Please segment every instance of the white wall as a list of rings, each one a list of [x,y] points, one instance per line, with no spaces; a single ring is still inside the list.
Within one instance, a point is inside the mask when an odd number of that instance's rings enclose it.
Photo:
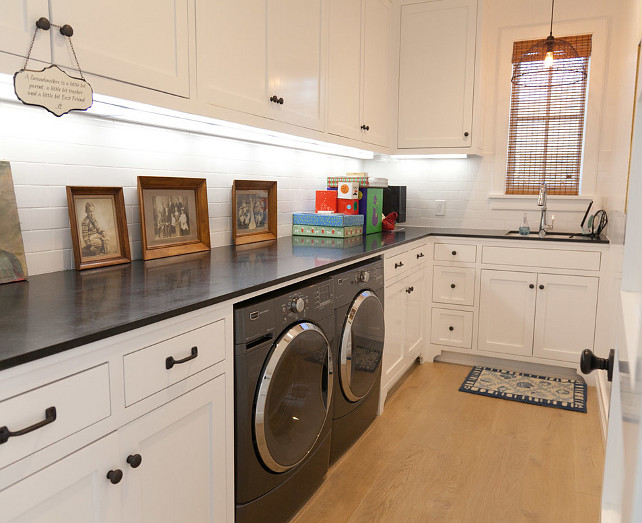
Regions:
[[[66,196],[66,185],[123,186],[133,259],[141,259],[140,223],[137,199],[137,176],[167,176],[203,178],[207,179],[211,243],[213,247],[232,244],[231,189],[234,179],[276,180],[278,184],[278,235],[282,236],[291,234],[291,212],[314,211],[315,189],[325,189],[326,176],[334,176],[362,170],[362,161],[333,156],[126,123],[109,121],[84,114],[71,113],[58,119],[42,109],[0,101],[0,160],[10,161],[18,206],[29,275],[69,269],[74,266]]]

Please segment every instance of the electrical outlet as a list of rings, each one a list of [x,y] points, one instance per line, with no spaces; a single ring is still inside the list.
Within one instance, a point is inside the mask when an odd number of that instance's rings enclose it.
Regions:
[[[436,206],[435,215],[438,216],[444,216],[445,214],[445,200],[436,200]]]

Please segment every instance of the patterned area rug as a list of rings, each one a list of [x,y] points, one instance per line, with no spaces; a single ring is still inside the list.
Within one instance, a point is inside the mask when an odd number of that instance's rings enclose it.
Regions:
[[[586,412],[586,383],[581,381],[548,377],[498,369],[476,366],[471,371],[459,389],[459,391],[488,396],[526,403],[580,412]]]

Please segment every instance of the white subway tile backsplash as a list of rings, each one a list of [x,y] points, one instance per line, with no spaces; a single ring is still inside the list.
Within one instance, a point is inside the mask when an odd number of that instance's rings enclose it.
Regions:
[[[52,250],[52,231],[50,230],[23,231],[23,241],[25,253],[32,253],[47,252]]]

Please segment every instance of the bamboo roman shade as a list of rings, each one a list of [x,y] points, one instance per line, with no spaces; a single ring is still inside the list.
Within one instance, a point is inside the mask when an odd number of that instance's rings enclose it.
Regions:
[[[554,86],[550,81],[547,86],[531,87],[512,84],[506,186],[506,194],[537,194],[542,183],[546,181],[549,194],[579,195],[588,76],[572,85]],[[581,61],[587,71],[591,52],[591,35],[563,37],[576,49],[578,56],[574,61]],[[513,70],[522,59],[522,69],[527,66],[524,55],[538,40],[514,42],[512,59]],[[564,64],[555,63],[556,71],[558,76]]]

